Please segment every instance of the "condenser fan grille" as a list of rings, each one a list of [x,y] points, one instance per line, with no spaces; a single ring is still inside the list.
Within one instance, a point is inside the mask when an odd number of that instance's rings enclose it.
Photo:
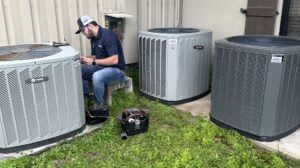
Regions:
[[[196,33],[201,31],[199,29],[189,28],[152,28],[154,29],[150,29],[147,31],[154,33],[160,33],[175,34],[190,33]]]
[[[0,61],[4,61],[23,60],[27,60],[31,59],[47,57],[48,56],[59,53],[62,50],[59,48],[48,45],[40,44],[26,44],[22,45],[18,45],[10,46],[0,47]]]

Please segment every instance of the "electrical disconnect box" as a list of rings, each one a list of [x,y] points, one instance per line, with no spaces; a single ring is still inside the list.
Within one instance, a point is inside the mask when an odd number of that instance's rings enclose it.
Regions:
[[[105,15],[105,28],[107,28],[113,30],[117,36],[120,40],[121,42],[122,40],[125,32],[124,28],[125,26],[125,22],[126,18],[130,18],[134,16],[128,14],[122,13],[108,13],[106,14]]]
[[[105,19],[105,27],[110,29],[112,30],[117,29],[121,32],[123,33],[124,31],[123,24],[124,26],[124,19],[122,18],[116,18],[111,16],[107,16],[106,14]]]

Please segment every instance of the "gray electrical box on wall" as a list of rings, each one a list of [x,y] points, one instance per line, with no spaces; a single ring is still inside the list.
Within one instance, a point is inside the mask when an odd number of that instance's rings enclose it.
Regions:
[[[106,15],[105,18],[105,27],[112,30],[117,29],[122,33],[124,32],[124,28],[123,25],[124,19],[122,18],[117,18],[109,16]]]
[[[105,15],[105,28],[113,30],[115,34],[116,34],[120,41],[122,41],[124,36],[124,30],[126,18],[132,18],[133,16],[128,14],[122,13],[108,13],[106,14]]]
[[[233,128],[255,139],[265,141],[270,141],[284,137],[299,128],[300,124],[300,112],[299,114],[300,105],[300,40],[292,38],[271,36],[238,36],[227,38],[216,42],[216,54],[214,64],[212,90],[212,102],[210,118],[215,123],[224,126]]]

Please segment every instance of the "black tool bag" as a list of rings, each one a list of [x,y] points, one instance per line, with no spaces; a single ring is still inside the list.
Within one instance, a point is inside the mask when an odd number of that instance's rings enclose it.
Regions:
[[[149,120],[149,110],[145,109],[131,108],[133,109],[128,109],[121,112],[117,117],[121,124],[122,131],[121,136],[122,139],[127,139],[127,136],[135,135],[141,133],[145,132],[148,130]]]

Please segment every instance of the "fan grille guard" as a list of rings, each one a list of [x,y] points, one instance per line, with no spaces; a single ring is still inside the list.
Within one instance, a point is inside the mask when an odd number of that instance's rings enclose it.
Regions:
[[[189,33],[195,33],[200,32],[200,30],[192,28],[152,28],[154,29],[150,29],[147,31],[154,33],[161,33],[174,34]]]
[[[16,45],[10,46],[0,47],[0,61],[6,61],[23,60],[27,60],[32,59],[41,58],[56,54],[63,50],[59,49],[61,48],[54,47],[50,45],[40,44],[24,44],[20,45]]]
[[[300,40],[296,39],[283,37],[273,36],[236,36],[234,37],[229,37],[227,40],[230,42],[236,43],[238,44],[255,46],[266,47],[283,47],[296,46],[300,45]]]

